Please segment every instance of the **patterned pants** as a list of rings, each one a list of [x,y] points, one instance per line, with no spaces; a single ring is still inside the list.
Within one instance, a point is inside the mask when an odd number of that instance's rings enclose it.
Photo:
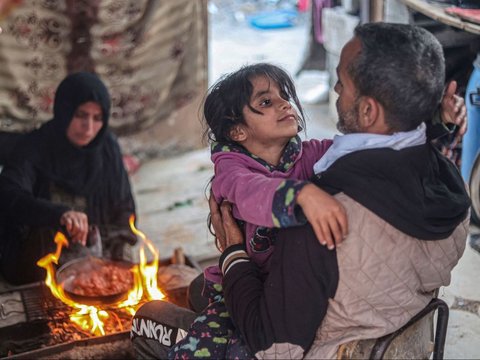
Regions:
[[[249,352],[245,345],[241,340],[237,333],[226,308],[223,296],[222,285],[206,281],[203,293],[203,295],[209,299],[209,304],[199,315],[190,326],[186,337],[179,341],[170,351],[168,355],[169,359],[197,359],[201,358],[228,359],[245,359],[254,358]]]
[[[143,305],[134,316],[131,333],[131,339],[137,359],[247,359],[254,358],[240,339],[236,332],[225,305],[221,285],[207,282],[202,295],[208,297],[210,303],[199,315],[190,310],[162,301],[152,301]]]

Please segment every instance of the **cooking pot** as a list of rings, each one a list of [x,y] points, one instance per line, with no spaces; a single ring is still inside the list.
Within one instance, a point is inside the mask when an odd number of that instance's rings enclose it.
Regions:
[[[103,259],[91,256],[81,258],[78,258],[70,261],[61,266],[56,272],[56,280],[58,285],[62,287],[66,295],[74,301],[86,305],[110,305],[118,302],[127,297],[128,293],[131,289],[130,284],[133,284],[133,274],[128,270],[128,274],[132,277],[131,281],[126,281],[124,288],[120,287],[121,290],[115,290],[114,293],[106,291],[99,295],[85,295],[80,293],[75,288],[74,281],[78,276],[87,277],[90,273],[92,277],[106,266],[117,267],[123,270],[127,270],[131,269],[134,265],[128,262]]]

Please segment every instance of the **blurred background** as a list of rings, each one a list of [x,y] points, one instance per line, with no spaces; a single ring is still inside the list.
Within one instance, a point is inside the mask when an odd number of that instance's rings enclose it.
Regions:
[[[335,81],[335,69],[342,46],[351,36],[356,24],[373,21],[413,23],[426,27],[437,35],[444,46],[448,62],[448,79],[458,79],[461,93],[465,88],[478,45],[479,25],[445,15],[444,8],[460,5],[458,1],[384,0],[185,0],[167,1],[145,0],[0,0],[0,165],[18,135],[33,129],[51,118],[54,89],[67,73],[83,70],[98,72],[109,88],[114,102],[110,126],[120,139],[123,150],[128,157],[127,165],[134,168],[147,159],[169,156],[202,147],[199,111],[202,99],[208,87],[223,74],[238,69],[241,65],[262,61],[273,62],[283,67],[294,76],[304,104],[330,104],[329,116],[335,118],[333,85]]]

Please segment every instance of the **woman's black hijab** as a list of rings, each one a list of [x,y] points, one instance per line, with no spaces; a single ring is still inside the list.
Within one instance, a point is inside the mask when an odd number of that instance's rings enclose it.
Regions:
[[[37,158],[36,164],[44,175],[55,183],[76,194],[83,195],[89,195],[97,182],[101,181],[101,170],[103,166],[102,148],[108,135],[108,122],[110,111],[110,97],[106,87],[96,74],[84,72],[69,74],[60,84],[56,90],[54,102],[54,118],[42,126],[37,133],[36,141],[43,154]],[[95,102],[101,107],[103,125],[96,137],[87,146],[81,147],[73,145],[68,139],[66,133],[72,119],[78,107],[87,102]]]

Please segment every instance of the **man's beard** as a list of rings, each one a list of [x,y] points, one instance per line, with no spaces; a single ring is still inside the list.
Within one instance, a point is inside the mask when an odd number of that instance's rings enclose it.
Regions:
[[[358,107],[359,103],[359,98],[356,98],[354,104],[350,109],[346,110],[340,110],[338,100],[336,105],[338,116],[338,121],[336,125],[337,130],[344,134],[357,133],[361,132],[361,128],[358,121],[359,117],[359,111]]]

